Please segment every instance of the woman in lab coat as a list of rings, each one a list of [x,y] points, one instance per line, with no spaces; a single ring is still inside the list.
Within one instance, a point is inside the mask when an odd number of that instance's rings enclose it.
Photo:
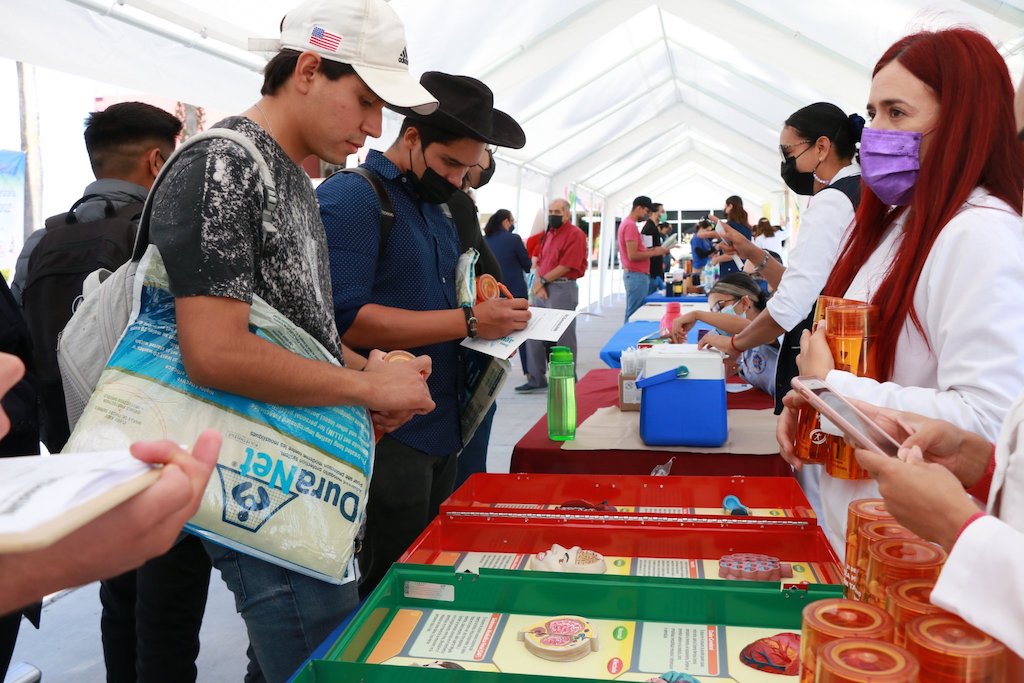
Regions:
[[[938,418],[994,441],[1016,398],[1024,388],[1024,232],[1021,215],[1024,180],[1024,150],[1017,139],[1012,106],[1013,92],[1005,62],[987,38],[973,31],[959,28],[911,35],[892,45],[875,67],[868,104],[871,127],[864,130],[859,153],[865,185],[854,228],[823,293],[872,303],[880,308],[876,342],[881,382],[836,370],[822,332],[806,336],[799,363],[800,374],[820,376],[841,393],[875,404]],[[823,526],[838,555],[843,557],[847,509],[850,501],[879,495],[875,481],[851,481],[822,476]],[[800,467],[792,448],[796,415],[788,406],[780,419],[779,438],[784,458]]]

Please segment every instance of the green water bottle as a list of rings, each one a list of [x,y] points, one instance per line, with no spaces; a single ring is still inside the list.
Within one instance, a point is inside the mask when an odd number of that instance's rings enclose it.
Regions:
[[[571,349],[563,346],[556,346],[551,349],[548,367],[548,410],[547,414],[549,439],[556,441],[567,441],[575,438],[576,422],[575,367]]]

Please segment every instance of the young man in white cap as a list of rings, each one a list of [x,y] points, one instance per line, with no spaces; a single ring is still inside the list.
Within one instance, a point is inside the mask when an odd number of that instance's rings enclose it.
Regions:
[[[440,102],[439,110],[427,116],[407,107],[390,107],[406,116],[397,139],[385,153],[371,151],[363,167],[377,179],[393,205],[395,221],[385,241],[380,234],[380,201],[365,179],[351,174],[337,174],[317,188],[330,254],[336,321],[346,343],[356,348],[406,349],[432,357],[433,373],[427,380],[438,408],[431,414],[418,417],[378,442],[368,504],[366,536],[360,558],[362,596],[367,594],[437,513],[439,505],[452,491],[458,454],[462,447],[459,413],[464,368],[458,345],[465,336],[498,339],[527,325],[529,314],[526,299],[495,299],[460,309],[456,294],[456,264],[462,248],[453,222],[442,207],[458,188],[469,169],[479,162],[486,144],[516,148],[525,146],[525,133],[510,116],[494,108],[492,91],[477,79],[427,71],[420,81]]]
[[[156,191],[150,236],[164,258],[175,302],[179,340],[184,366],[193,382],[270,403],[290,405],[362,405],[370,408],[375,425],[385,432],[434,407],[423,374],[430,374],[428,358],[386,365],[377,351],[367,359],[342,347],[335,325],[325,237],[311,183],[299,164],[311,154],[338,165],[380,131],[384,103],[432,111],[437,101],[409,75],[403,24],[384,0],[309,0],[285,15],[280,38],[271,47],[281,51],[267,64],[261,99],[241,116],[226,119],[217,126],[234,129],[251,139],[270,167],[276,183],[277,202],[272,215],[274,231],[263,231],[264,192],[256,162],[232,140],[212,140],[194,146],[173,162],[169,174]],[[246,623],[251,645],[246,681],[285,681],[358,602],[354,580],[337,586],[207,542],[206,549],[236,598],[236,606]],[[249,310],[253,295],[259,295],[348,365],[342,368],[306,359],[265,341],[248,331]]]

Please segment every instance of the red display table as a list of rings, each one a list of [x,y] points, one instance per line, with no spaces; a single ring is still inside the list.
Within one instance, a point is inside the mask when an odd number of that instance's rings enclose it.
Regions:
[[[546,416],[543,416],[514,447],[510,467],[512,473],[519,472],[593,474],[650,474],[653,468],[675,457],[671,474],[676,475],[701,475],[792,476],[791,469],[778,454],[761,455],[726,453],[697,453],[650,450],[599,450],[579,451],[561,450],[561,443],[548,440]],[[577,420],[579,424],[601,407],[616,405],[618,398],[618,369],[595,369],[586,374],[577,384]],[[727,398],[728,409],[773,409],[773,401],[769,395],[756,389],[730,394]],[[699,406],[681,407],[680,411],[699,411]]]

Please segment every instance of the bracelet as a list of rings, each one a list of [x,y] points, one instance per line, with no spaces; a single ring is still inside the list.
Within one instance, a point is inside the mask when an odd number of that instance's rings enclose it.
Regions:
[[[733,336],[730,336],[730,342],[731,348],[736,352],[741,354],[741,350],[738,349],[735,342],[735,335],[731,335]]]
[[[959,530],[957,534],[954,542],[959,540],[960,537],[972,523],[981,518],[986,516],[985,511],[979,511],[971,515],[962,525]]]
[[[765,249],[763,258],[759,264],[755,268],[753,272],[756,274],[761,272],[762,269],[766,266],[768,262],[770,257],[767,251]]]

